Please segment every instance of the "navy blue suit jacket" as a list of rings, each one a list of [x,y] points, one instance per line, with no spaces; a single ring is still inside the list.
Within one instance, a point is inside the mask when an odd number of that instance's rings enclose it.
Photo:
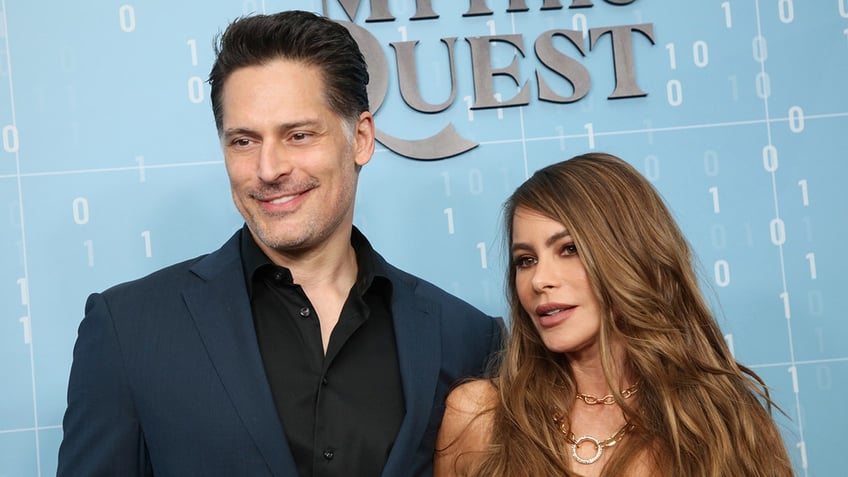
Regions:
[[[58,470],[58,476],[297,476],[296,469],[276,410],[257,345],[236,233],[222,248],[213,253],[160,270],[144,278],[89,296],[74,351]],[[392,310],[406,412],[382,476],[403,477],[431,475],[435,436],[442,418],[445,396],[456,380],[483,373],[487,360],[501,347],[502,323],[430,284],[390,266],[393,285]]]

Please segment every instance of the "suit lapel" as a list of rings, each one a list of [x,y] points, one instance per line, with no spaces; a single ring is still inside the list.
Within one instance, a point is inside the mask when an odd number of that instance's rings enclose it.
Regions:
[[[394,287],[392,301],[392,311],[406,411],[404,418],[383,472],[383,476],[404,475],[409,472],[408,464],[413,461],[415,453],[419,447],[431,415],[440,367],[441,349],[439,307],[434,303],[415,297],[413,284],[402,277],[393,279]]]
[[[237,232],[220,250],[204,258],[192,267],[192,272],[202,279],[184,291],[184,298],[211,360],[231,401],[256,445],[265,459],[272,474],[279,476],[296,475],[296,468],[277,414],[258,348],[240,255],[239,240]]]

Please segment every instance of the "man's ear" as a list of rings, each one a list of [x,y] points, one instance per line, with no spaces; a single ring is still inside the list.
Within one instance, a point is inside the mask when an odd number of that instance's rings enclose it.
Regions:
[[[361,167],[370,161],[375,148],[375,129],[373,116],[370,112],[366,111],[361,113],[355,124],[354,135],[354,151],[356,164]]]

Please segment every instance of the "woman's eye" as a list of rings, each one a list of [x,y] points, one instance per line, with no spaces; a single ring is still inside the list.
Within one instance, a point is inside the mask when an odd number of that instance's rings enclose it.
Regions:
[[[528,256],[521,256],[514,259],[514,264],[517,269],[526,268],[535,264],[536,262],[535,258]]]
[[[562,255],[569,256],[578,254],[577,246],[573,243],[569,243],[569,244],[564,245],[562,251]]]

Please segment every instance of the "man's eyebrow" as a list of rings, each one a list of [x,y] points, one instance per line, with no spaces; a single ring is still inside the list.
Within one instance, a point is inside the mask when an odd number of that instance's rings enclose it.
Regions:
[[[316,119],[305,119],[303,120],[294,121],[286,123],[282,123],[277,126],[277,131],[285,131],[305,127],[316,127],[320,122]],[[255,135],[259,134],[255,130],[248,128],[237,127],[224,130],[223,137],[231,137],[237,135]]]
[[[222,137],[230,137],[240,135],[255,135],[255,131],[248,128],[231,128],[223,131]]]

